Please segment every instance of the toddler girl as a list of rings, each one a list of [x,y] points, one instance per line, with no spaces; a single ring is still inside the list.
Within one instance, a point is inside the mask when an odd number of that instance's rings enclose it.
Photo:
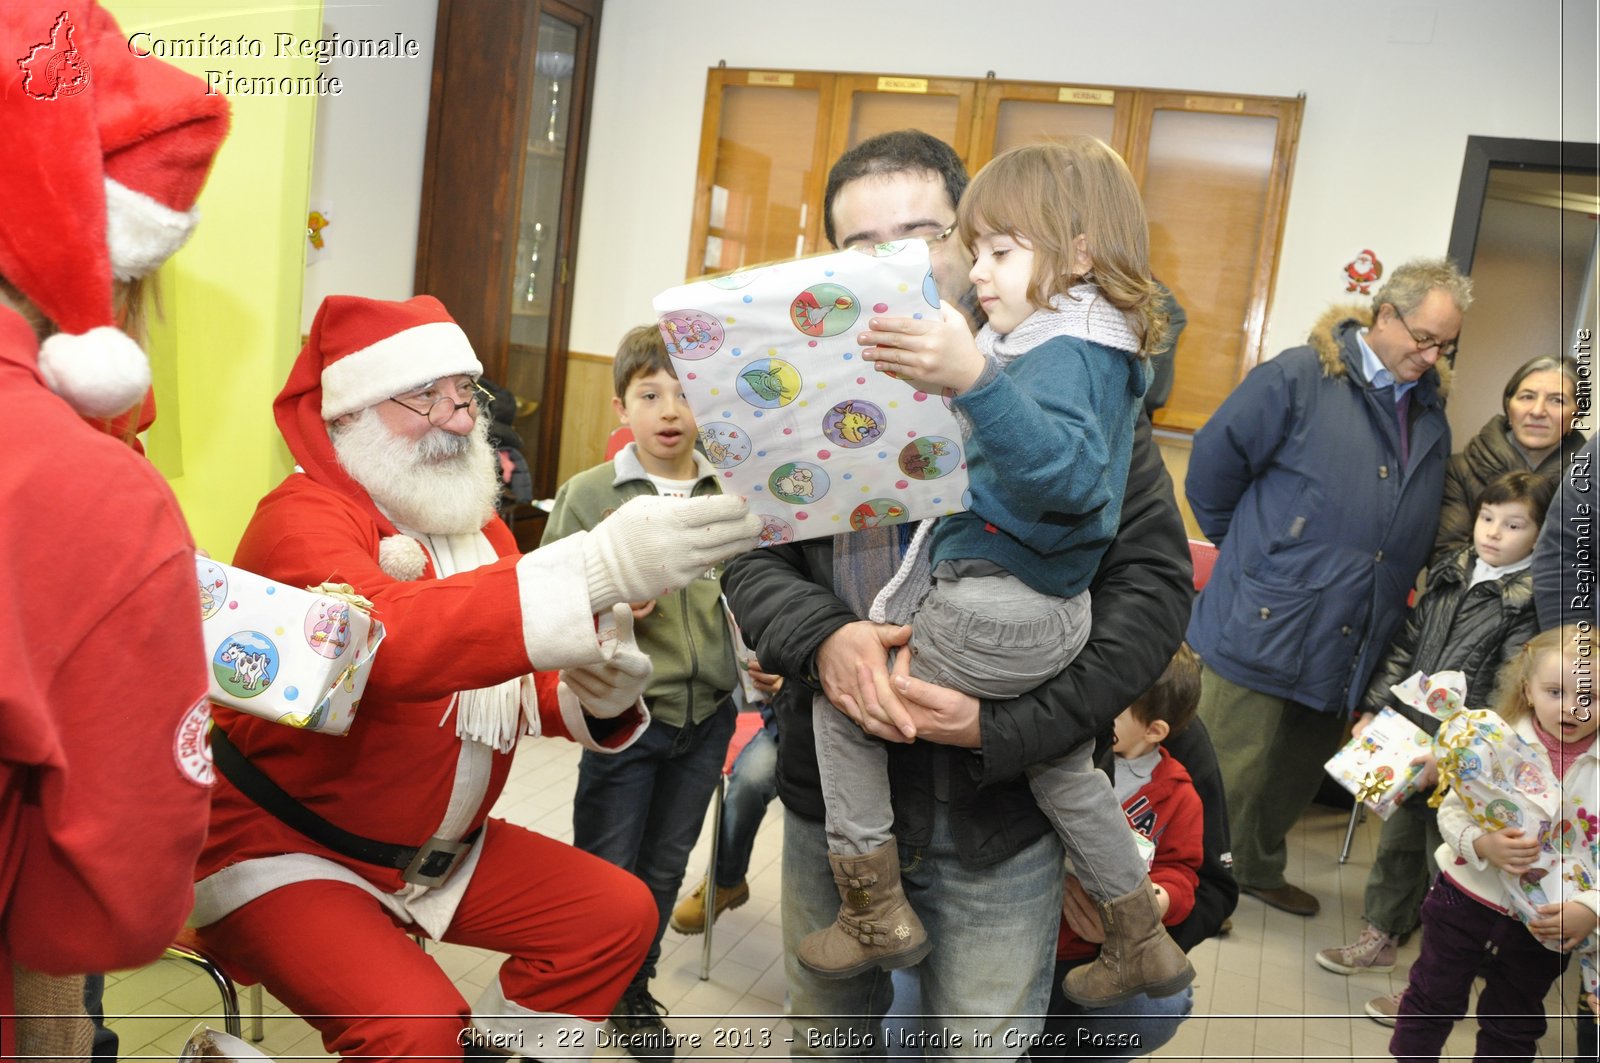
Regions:
[[[1593,708],[1594,639],[1586,627],[1570,625],[1538,634],[1504,670],[1497,712],[1542,757],[1541,762],[1559,781],[1560,803],[1554,828],[1537,831],[1513,825],[1486,833],[1453,789],[1439,808],[1439,825],[1444,841],[1435,856],[1442,870],[1422,906],[1423,934],[1420,957],[1412,968],[1389,1049],[1397,1060],[1436,1060],[1455,1022],[1464,1017],[1472,980],[1481,970],[1486,980],[1478,1001],[1476,1059],[1531,1060],[1546,1028],[1543,999],[1570,959],[1565,953],[1581,944],[1597,925],[1600,897],[1593,884],[1597,838],[1593,825],[1600,779],[1600,756],[1595,747],[1596,718]],[[1507,913],[1510,901],[1506,875],[1515,877],[1532,867],[1542,845],[1556,844],[1588,866],[1590,884],[1570,898],[1541,905],[1539,918],[1525,925]]]
[[[1063,669],[1083,646],[1090,624],[1088,585],[1118,526],[1134,428],[1148,376],[1144,353],[1160,347],[1167,327],[1159,290],[1149,276],[1147,220],[1135,185],[1122,160],[1098,139],[1080,136],[1061,144],[1027,146],[999,155],[974,178],[958,209],[959,238],[975,251],[971,279],[988,323],[974,340],[960,312],[946,304],[937,318],[872,320],[864,356],[929,391],[949,389],[965,442],[972,510],[920,525],[899,571],[874,604],[871,620],[912,624],[911,674],[980,698],[1005,699],[1026,692]],[[838,920],[801,943],[798,960],[818,974],[840,976],[914,964],[932,947],[900,885],[884,748],[819,695],[814,715],[831,862],[842,899]],[[1145,866],[1108,779],[1091,765],[1092,741],[1027,769],[1035,796],[1059,833],[1081,881],[1099,908],[1108,933],[1098,961],[1069,973],[1063,992],[1084,1007],[1106,1007],[1140,995],[1176,994],[1194,978],[1186,957],[1164,930]]]

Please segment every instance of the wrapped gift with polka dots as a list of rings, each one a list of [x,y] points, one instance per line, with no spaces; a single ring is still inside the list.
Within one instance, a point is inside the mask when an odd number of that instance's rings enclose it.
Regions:
[[[347,734],[356,714],[374,656],[384,636],[383,625],[370,616],[370,604],[345,586],[327,584],[310,590],[282,584],[251,572],[202,557],[195,558],[213,701],[288,726],[335,735]]]
[[[969,508],[964,444],[947,395],[925,393],[865,361],[856,339],[873,316],[923,317],[940,313],[926,243],[914,239],[878,245],[871,254],[846,251],[763,266],[670,289],[653,300],[662,334],[698,425],[701,449],[721,474],[724,492],[744,496],[763,523],[762,546],[906,522]]]

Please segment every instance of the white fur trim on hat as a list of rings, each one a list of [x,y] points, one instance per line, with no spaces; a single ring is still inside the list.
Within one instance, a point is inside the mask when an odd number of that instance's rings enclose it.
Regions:
[[[90,417],[114,417],[141,401],[150,387],[151,375],[147,358],[138,345],[120,329],[101,325],[81,334],[57,333],[47,338],[40,347],[38,365],[46,384],[82,415]]]
[[[399,581],[415,581],[422,576],[426,568],[426,556],[422,546],[417,540],[405,535],[396,535],[382,538],[379,545],[379,566],[386,574]]]
[[[134,280],[154,272],[187,241],[199,218],[198,208],[179,212],[108,177],[105,181],[107,208],[107,242],[114,277],[122,281]]]
[[[417,388],[429,382],[458,374],[482,375],[483,368],[460,326],[445,320],[415,326],[389,336],[326,365],[322,372],[322,417],[327,422]]]

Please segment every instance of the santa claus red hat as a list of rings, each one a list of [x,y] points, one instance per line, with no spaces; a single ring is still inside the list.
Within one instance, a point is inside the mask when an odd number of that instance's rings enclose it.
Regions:
[[[0,13],[0,273],[60,330],[40,347],[40,371],[49,386],[86,416],[110,417],[127,409],[146,395],[150,377],[144,352],[116,327],[111,277],[132,280],[149,274],[185,241],[195,221],[194,203],[227,128],[227,100],[207,93],[204,82],[156,58],[134,56],[114,18],[91,0],[64,6],[61,0],[5,0]]]
[[[315,372],[321,392],[320,415],[328,422],[446,377],[462,375],[480,376],[484,370],[465,334],[437,299],[423,294],[399,303],[354,296],[335,295],[325,298],[316,315],[308,339],[284,392],[309,384],[309,374]]]

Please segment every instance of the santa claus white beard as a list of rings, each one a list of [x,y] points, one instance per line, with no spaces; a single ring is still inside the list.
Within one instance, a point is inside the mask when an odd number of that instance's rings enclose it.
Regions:
[[[419,439],[409,440],[392,433],[379,418],[376,409],[369,407],[344,426],[329,426],[329,433],[340,464],[368,493],[386,515],[398,525],[426,534],[449,535],[476,532],[493,517],[500,489],[493,449],[488,442],[488,418],[480,418],[469,435],[461,436],[435,428]]]

